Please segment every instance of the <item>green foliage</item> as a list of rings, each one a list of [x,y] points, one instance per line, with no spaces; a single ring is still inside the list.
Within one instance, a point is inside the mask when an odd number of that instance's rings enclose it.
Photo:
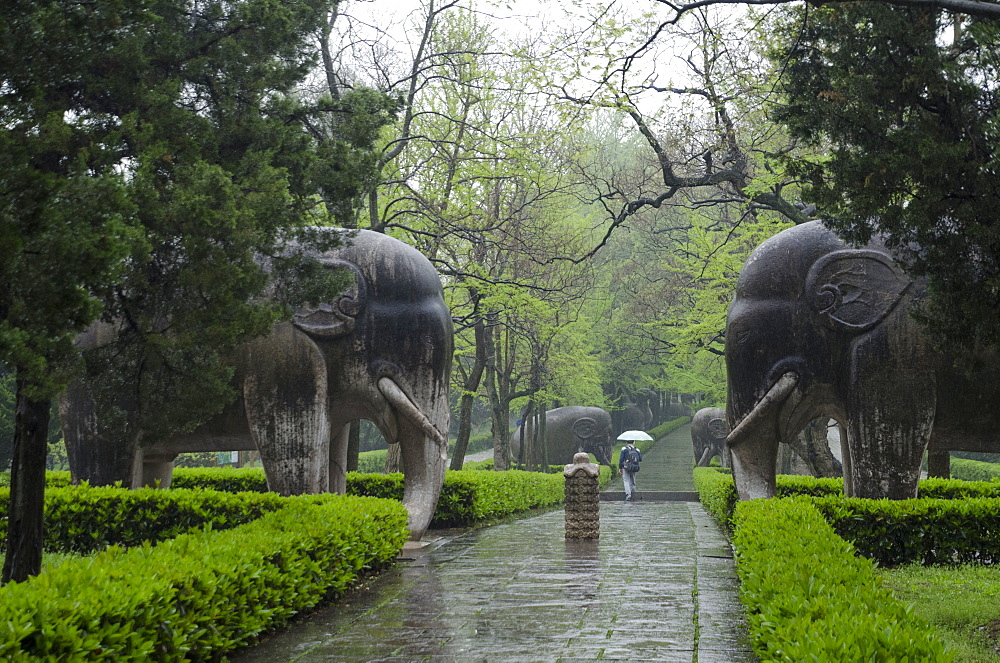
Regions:
[[[996,136],[1000,120],[1000,28],[995,21],[975,19],[930,8],[901,6],[895,3],[863,2],[803,6],[789,12],[777,30],[779,45],[772,54],[774,66],[781,71],[778,86],[784,97],[775,114],[797,137],[827,149],[829,158],[794,165],[811,183],[810,195],[829,224],[851,240],[865,241],[879,232],[896,248],[911,275],[928,277],[931,299],[920,314],[952,349],[975,350],[980,344],[1000,342],[1000,254],[996,250],[1000,237],[994,214],[1000,199],[996,184],[998,157]]]
[[[842,538],[852,542],[858,553],[885,567],[914,563],[932,564],[972,562],[990,564],[1000,560],[1000,531],[996,524],[1000,519],[1000,498],[983,498],[892,500],[867,500],[838,497],[813,498],[815,505]]]
[[[215,491],[180,489],[163,491],[149,488],[134,490],[116,487],[83,487],[50,488],[46,491],[45,508],[46,550],[53,552],[68,552],[87,554],[114,545],[132,547],[147,541],[161,541],[196,528],[208,525],[215,529],[227,529],[260,517],[263,513],[281,508],[286,500],[274,493],[227,493]],[[9,489],[0,489],[0,513],[8,513]],[[3,518],[0,522],[0,541],[6,541],[7,520]]]
[[[16,393],[15,388],[15,377],[13,373],[5,370],[0,363],[0,472],[7,471],[11,466],[14,432],[14,413]]]
[[[505,517],[523,511],[560,504],[564,498],[564,480],[562,474],[552,474],[514,470],[499,472],[463,470],[447,472],[431,527],[465,527]],[[403,475],[399,473],[377,475],[348,473],[348,493],[401,500],[403,492]]]
[[[246,468],[224,467],[201,468],[192,467],[188,468],[174,468],[171,480],[170,489],[205,489],[235,493],[244,492],[267,492],[267,483],[264,470],[260,468]]]
[[[661,424],[646,432],[657,441],[676,430],[685,425],[691,421],[691,417],[681,417]]]
[[[437,508],[431,522],[431,527],[468,527],[530,509],[551,506],[563,502],[563,466],[552,466],[551,473],[527,472],[522,471],[490,472],[465,469],[446,473]],[[267,488],[263,471],[258,469],[215,468],[209,469],[186,468],[175,472],[170,493],[176,488],[199,488],[223,491],[245,491],[266,492]],[[378,473],[347,472],[347,494],[398,500],[402,500],[405,476],[401,473]],[[610,469],[603,465],[601,479],[606,484],[610,479]],[[483,461],[490,466],[482,469],[492,469],[492,461]]]
[[[952,478],[970,481],[990,481],[1000,478],[1000,463],[990,462],[985,462],[952,457],[950,461],[950,471]]]
[[[384,473],[388,452],[384,449],[377,450],[359,453],[358,462],[358,473]]]
[[[693,472],[693,482],[699,497],[699,501],[709,514],[722,526],[728,530],[732,525],[731,519],[738,497],[733,479],[731,475],[710,467],[694,467]]]
[[[851,545],[839,537],[807,498],[741,501],[735,510],[733,540],[744,605],[755,651],[762,660],[795,663],[810,661],[853,663],[857,661],[952,661],[953,656],[910,609],[877,584],[872,561],[855,556]]]
[[[355,497],[285,497],[286,506],[248,524],[225,531],[204,528],[152,546],[147,543],[127,550],[114,546],[93,557],[68,560],[30,580],[0,587],[0,658],[6,661],[56,660],[69,661],[102,659],[127,661],[218,660],[232,650],[285,623],[292,616],[342,592],[362,573],[392,564],[407,537],[405,508],[394,502]]]

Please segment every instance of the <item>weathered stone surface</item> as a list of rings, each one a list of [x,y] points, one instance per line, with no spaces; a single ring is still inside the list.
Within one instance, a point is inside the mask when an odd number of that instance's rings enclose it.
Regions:
[[[574,457],[574,464],[566,465],[564,470],[565,484],[565,535],[567,539],[598,539],[600,534],[599,466],[589,462],[589,455],[585,453],[577,453]]]

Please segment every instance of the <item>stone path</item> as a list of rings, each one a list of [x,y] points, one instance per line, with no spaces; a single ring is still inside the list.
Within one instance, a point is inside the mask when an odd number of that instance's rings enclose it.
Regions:
[[[454,536],[431,532],[421,548],[406,550],[406,562],[335,604],[300,621],[289,630],[230,659],[242,663],[285,661],[317,662],[424,661],[540,662],[545,661],[654,661],[696,663],[755,663],[747,640],[730,546],[698,502],[601,502],[601,538],[595,542],[565,541],[562,510]],[[639,485],[642,490],[690,490],[690,468],[693,462],[688,426],[659,442],[643,461]]]

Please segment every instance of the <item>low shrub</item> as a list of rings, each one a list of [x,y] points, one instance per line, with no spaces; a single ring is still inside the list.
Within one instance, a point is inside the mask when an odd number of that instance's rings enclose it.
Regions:
[[[284,506],[287,500],[274,493],[232,493],[181,489],[165,491],[149,488],[134,490],[117,487],[92,487],[84,486],[46,489],[45,498],[45,550],[51,552],[69,552],[86,555],[113,545],[132,547],[147,541],[161,541],[195,529],[207,526],[220,530],[247,523]],[[9,488],[1,488],[0,493],[0,514],[6,514],[9,506]],[[0,518],[0,548],[6,544],[7,518]]]
[[[842,538],[852,542],[857,552],[884,567],[893,567],[905,564],[977,563],[988,564],[1000,562],[1000,498],[938,499],[924,498],[898,501],[832,497],[812,498],[815,505]]]
[[[267,492],[267,482],[264,470],[259,468],[214,467],[210,468],[196,467],[176,467],[173,471],[171,482],[171,489],[208,489],[229,492]]]
[[[684,416],[663,423],[646,432],[648,432],[650,435],[656,441],[678,429],[691,421],[691,417]]]
[[[560,475],[514,470],[503,472],[488,472],[464,470],[446,473],[436,512],[430,524],[431,528],[454,527],[467,527],[486,521],[506,517],[517,512],[560,504],[564,498],[564,478]],[[381,475],[348,473],[348,493],[402,500],[404,476],[400,473]]]
[[[126,550],[116,545],[93,557],[68,560],[30,580],[0,587],[0,660],[13,661],[100,659],[122,661],[222,660],[224,653],[253,641],[259,633],[273,629],[301,611],[342,593],[362,572],[387,566],[394,560],[407,537],[405,509],[397,502],[345,496],[305,496],[286,499],[286,506],[251,523],[222,532],[207,528],[153,546],[149,543]]]
[[[733,517],[733,542],[743,598],[754,648],[761,660],[789,662],[816,661],[853,663],[857,661],[933,661],[943,663],[954,659],[941,642],[902,604],[876,582],[872,561],[855,556],[852,545],[840,538],[809,499],[799,498],[739,502]]]
[[[708,513],[722,526],[728,531],[731,527],[731,521],[733,510],[738,499],[734,482],[731,475],[710,467],[694,467],[693,472],[693,482],[701,503]]]
[[[360,473],[384,473],[386,462],[389,450],[383,449],[358,453],[358,467],[357,471]]]
[[[953,457],[950,460],[951,474],[952,478],[970,481],[996,481],[1000,476],[1000,463],[984,462]]]

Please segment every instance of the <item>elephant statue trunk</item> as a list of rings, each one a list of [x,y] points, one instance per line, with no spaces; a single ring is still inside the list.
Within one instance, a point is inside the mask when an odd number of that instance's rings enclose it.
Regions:
[[[748,414],[733,427],[726,441],[732,455],[733,468],[738,492],[743,499],[769,498],[774,496],[775,471],[775,459],[781,438],[779,413],[799,381],[798,374],[790,372],[784,374],[756,404]]]

